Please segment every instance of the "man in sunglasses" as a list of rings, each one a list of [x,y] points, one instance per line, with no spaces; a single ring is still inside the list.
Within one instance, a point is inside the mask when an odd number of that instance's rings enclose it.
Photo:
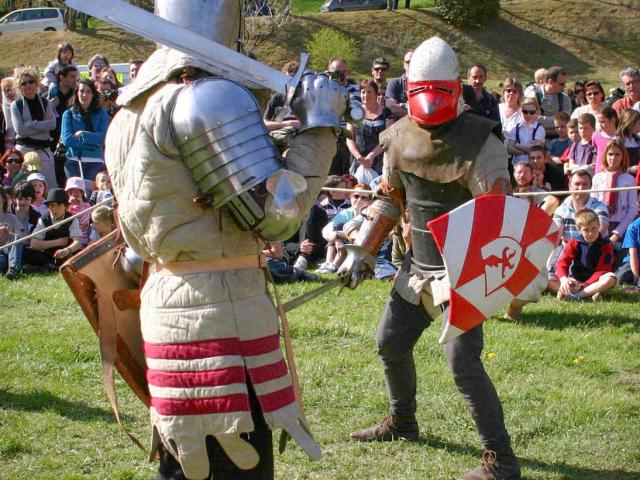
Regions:
[[[558,137],[554,122],[555,115],[561,111],[572,114],[572,105],[571,98],[564,91],[567,80],[567,75],[563,68],[559,66],[554,66],[547,69],[545,81],[542,85],[534,84],[530,84],[525,91],[525,97],[536,98],[541,110],[541,114],[538,119],[539,123],[545,128],[546,137],[547,141]]]
[[[387,77],[390,66],[389,62],[385,58],[379,57],[374,60],[372,66],[371,72],[374,80],[378,87],[379,97],[385,98],[386,96],[385,92],[387,87]]]

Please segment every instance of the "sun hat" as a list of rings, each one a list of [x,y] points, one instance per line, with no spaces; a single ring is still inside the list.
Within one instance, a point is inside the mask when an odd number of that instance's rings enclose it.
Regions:
[[[80,177],[69,177],[66,182],[65,189],[63,189],[67,192],[71,189],[75,189],[73,188],[79,189],[83,192],[85,192],[85,184],[84,180]]]
[[[47,181],[45,176],[41,173],[39,172],[35,172],[30,174],[27,178],[27,182],[36,181],[41,181],[47,185]]]

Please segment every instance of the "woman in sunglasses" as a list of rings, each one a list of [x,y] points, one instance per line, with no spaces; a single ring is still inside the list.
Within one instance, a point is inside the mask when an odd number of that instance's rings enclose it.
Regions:
[[[535,98],[527,98],[522,102],[521,109],[523,119],[508,135],[505,140],[505,144],[509,153],[513,156],[512,161],[513,165],[521,161],[525,161],[529,160],[529,151],[533,145],[544,145],[545,141],[545,129],[538,121],[540,110],[539,104]]]
[[[42,160],[42,172],[47,179],[47,183],[52,186],[57,186],[53,157],[50,147],[51,140],[50,131],[55,129],[56,125],[55,113],[50,103],[38,94],[39,90],[39,77],[35,68],[30,66],[22,69],[17,76],[19,88],[18,98],[11,104],[11,120],[16,133],[16,149],[24,154],[31,151],[38,151]]]
[[[570,118],[579,118],[583,113],[588,113],[597,118],[598,114],[605,106],[604,99],[605,101],[605,92],[600,82],[594,80],[587,82],[584,86],[584,91],[587,101],[585,105],[580,106],[573,111]],[[598,122],[596,125],[596,131],[600,131],[600,126]]]
[[[502,101],[499,105],[499,110],[503,136],[505,138],[523,119],[520,105],[523,95],[523,87],[514,77],[507,77],[503,83]]]
[[[2,178],[2,186],[15,186],[22,176],[19,175],[23,164],[24,158],[21,152],[15,149],[7,149],[0,158],[0,164],[5,172]]]

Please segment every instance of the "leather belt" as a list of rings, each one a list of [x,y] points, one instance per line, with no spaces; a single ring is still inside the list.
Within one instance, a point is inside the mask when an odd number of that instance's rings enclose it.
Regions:
[[[259,254],[245,256],[229,258],[221,258],[213,260],[199,261],[183,261],[163,263],[155,262],[155,272],[162,275],[181,275],[243,269],[258,268],[262,266]]]

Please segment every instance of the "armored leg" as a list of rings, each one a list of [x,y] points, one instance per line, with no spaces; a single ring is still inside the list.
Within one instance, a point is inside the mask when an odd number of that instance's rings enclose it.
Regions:
[[[483,366],[480,356],[483,349],[483,336],[482,325],[479,325],[450,341],[444,346],[447,361],[457,387],[469,407],[482,443],[485,449],[496,453],[500,474],[499,478],[520,478],[520,469],[510,445],[510,438],[505,426],[502,405],[495,389]],[[448,308],[444,310],[443,319],[448,316]]]

